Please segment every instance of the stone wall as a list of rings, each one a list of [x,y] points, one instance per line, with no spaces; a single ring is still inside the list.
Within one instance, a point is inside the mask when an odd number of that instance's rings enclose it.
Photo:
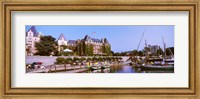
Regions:
[[[46,64],[46,65],[50,65],[55,64],[53,63],[57,61],[56,60],[57,56],[26,56],[26,64],[27,64],[35,62],[42,62]]]
[[[46,64],[46,65],[50,65],[54,64],[55,61],[56,63],[56,58],[59,56],[26,56],[26,64],[30,64],[34,62],[42,62]],[[60,56],[58,57],[70,58],[68,57],[73,58],[73,56],[72,56]]]

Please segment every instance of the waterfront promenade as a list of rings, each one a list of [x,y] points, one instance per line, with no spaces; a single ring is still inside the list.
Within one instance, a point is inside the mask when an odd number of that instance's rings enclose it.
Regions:
[[[33,62],[42,62],[44,63],[40,66],[33,69],[29,68],[27,68],[26,73],[52,73],[59,72],[74,73],[78,73],[88,71],[89,68],[86,67],[88,66],[85,62],[84,64],[82,63],[66,64],[55,64],[57,56],[27,56],[27,59],[26,64],[31,64]],[[122,56],[122,61],[121,65],[125,65],[123,64],[128,62],[126,61],[130,58],[128,56],[124,56],[123,58]],[[117,62],[112,62],[108,64],[105,65],[109,66],[113,66],[118,65],[120,64]],[[64,58],[73,58],[73,56],[64,56]],[[86,58],[92,58],[90,57],[83,57]],[[90,66],[94,66],[94,62],[93,65]],[[79,58],[81,58],[80,56]],[[99,63],[98,65],[100,65]]]
[[[67,72],[72,73],[76,73],[86,71],[87,69],[84,65],[80,66],[79,65],[73,66],[69,66],[69,65],[65,67],[64,65],[47,65],[49,66],[45,66],[44,68],[31,69],[27,69],[26,72],[29,73],[47,73],[56,72],[65,71],[67,74]]]
[[[73,65],[67,64],[66,65],[62,64],[63,65],[53,65],[43,66],[39,68],[33,69],[28,69],[27,68],[26,73],[57,73],[61,72],[70,73],[81,73],[89,70],[89,68],[85,65],[79,65],[81,64],[77,65]],[[115,63],[111,63],[113,64],[108,64],[109,67],[122,65],[123,64]],[[98,67],[102,67],[100,66],[95,66]]]

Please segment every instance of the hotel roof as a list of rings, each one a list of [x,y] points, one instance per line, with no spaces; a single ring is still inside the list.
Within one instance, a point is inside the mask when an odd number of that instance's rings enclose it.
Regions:
[[[26,33],[26,37],[27,35],[27,33],[30,31],[34,32],[33,33],[34,38],[35,37],[39,35],[38,34],[36,30],[35,26],[32,26]]]
[[[76,44],[76,40],[69,40],[68,43],[71,44]]]
[[[66,42],[66,39],[63,33],[61,33],[61,34],[58,39],[58,40],[62,40],[63,37]]]
[[[88,41],[91,40],[94,42],[102,43],[100,39],[92,38],[90,36],[86,35],[84,38],[84,40]]]
[[[94,42],[102,43],[100,39],[92,38],[90,39]]]

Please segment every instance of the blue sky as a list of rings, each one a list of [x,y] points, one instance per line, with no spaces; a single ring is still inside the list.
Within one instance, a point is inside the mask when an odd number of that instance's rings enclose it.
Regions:
[[[140,45],[139,50],[143,49],[145,45],[145,40],[147,40],[147,43],[151,45],[157,45],[161,46],[162,49],[163,47],[162,37],[164,37],[164,41],[166,42],[167,47],[174,47],[174,26],[172,25],[139,25],[141,26],[133,25],[121,25],[123,26],[117,25],[93,25],[89,26],[85,25],[80,26],[76,25],[72,26],[61,26],[57,25],[57,26],[52,25],[46,26],[48,25],[35,25],[37,32],[41,32],[45,35],[50,35],[57,39],[62,32],[64,34],[66,39],[69,40],[73,40],[82,39],[86,36],[84,35],[89,35],[90,37],[99,39],[103,38],[107,38],[107,39],[111,45],[111,50],[115,52],[119,52],[128,51],[136,49],[139,43],[143,33],[145,31],[144,36]],[[32,26],[28,25],[25,27],[26,31]]]

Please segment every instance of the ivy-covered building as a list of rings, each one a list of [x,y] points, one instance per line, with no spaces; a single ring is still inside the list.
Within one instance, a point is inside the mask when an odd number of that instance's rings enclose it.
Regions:
[[[60,37],[61,37],[65,38],[63,34],[61,34],[58,40],[58,45],[60,46],[66,46],[66,48],[73,50],[73,52],[77,54],[77,55],[84,56],[95,56],[93,55],[102,56],[107,56],[111,54],[111,47],[107,39],[105,38],[100,39],[92,38],[91,37],[87,35],[82,39],[75,40],[71,40],[61,39]],[[64,45],[62,45],[60,42],[60,40],[66,40],[62,42],[67,42],[62,44]]]

